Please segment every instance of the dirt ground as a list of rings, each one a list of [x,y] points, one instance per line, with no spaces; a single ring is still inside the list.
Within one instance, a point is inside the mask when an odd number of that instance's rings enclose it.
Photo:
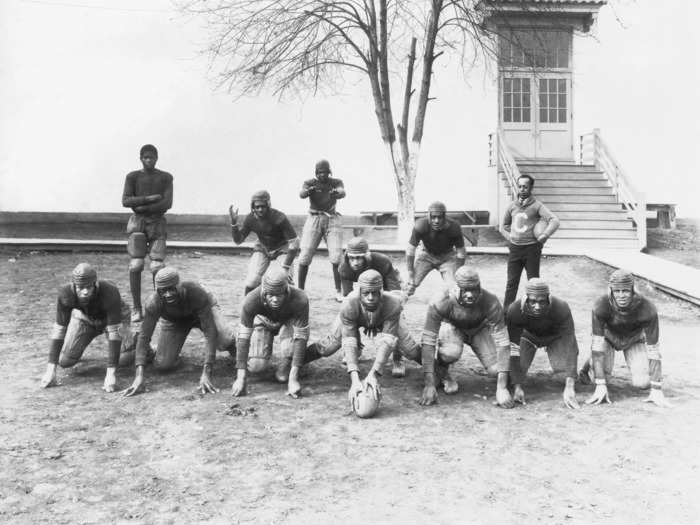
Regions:
[[[301,400],[284,396],[284,387],[262,377],[253,380],[248,397],[233,399],[229,394],[234,369],[229,358],[220,353],[213,374],[221,392],[203,397],[195,392],[204,350],[200,332],[193,333],[185,346],[183,366],[171,374],[148,373],[147,392],[130,399],[101,391],[106,351],[104,337],[94,342],[76,368],[60,372],[61,386],[44,390],[37,386],[45,365],[57,287],[68,280],[73,265],[85,259],[96,265],[101,277],[115,281],[127,297],[126,257],[100,253],[58,254],[1,252],[0,293],[6,312],[0,319],[0,450],[0,522],[5,523],[466,523],[697,523],[700,506],[695,490],[700,484],[698,441],[700,406],[700,371],[696,354],[700,310],[641,283],[639,288],[656,302],[661,315],[666,393],[675,406],[666,410],[642,402],[646,395],[630,388],[627,368],[618,359],[611,387],[612,405],[569,411],[561,402],[562,381],[551,377],[546,356],[538,354],[526,387],[529,404],[508,411],[493,406],[495,387],[467,347],[455,370],[461,391],[449,397],[441,393],[438,406],[422,407],[417,403],[422,387],[422,371],[412,364],[404,380],[383,376],[384,398],[378,416],[364,421],[349,413],[346,398],[348,383],[339,355],[308,365]],[[544,258],[541,272],[551,283],[553,293],[568,300],[574,313],[582,363],[590,348],[590,306],[604,290],[609,268],[584,258]],[[177,253],[168,258],[186,279],[199,280],[214,292],[231,322],[237,322],[247,257]],[[309,281],[312,340],[322,336],[339,310],[331,295],[330,265],[324,257],[315,258]],[[484,287],[502,296],[505,278],[505,256],[472,256],[470,261],[480,269]],[[409,302],[405,311],[412,331],[418,337],[427,302],[442,283],[433,273]],[[119,388],[130,385],[133,371],[118,370]],[[371,344],[362,363],[363,372],[370,368]],[[577,386],[581,402],[593,388]]]
[[[647,233],[647,252],[652,255],[697,268],[700,268],[700,224],[697,220],[689,219],[676,219],[676,229],[648,228]]]

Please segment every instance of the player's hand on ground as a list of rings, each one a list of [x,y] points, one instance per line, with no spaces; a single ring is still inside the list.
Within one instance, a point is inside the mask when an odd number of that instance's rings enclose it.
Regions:
[[[130,397],[143,391],[144,387],[144,382],[142,377],[137,376],[129,387],[122,392],[123,397]]]
[[[581,409],[580,405],[576,398],[576,393],[573,384],[574,378],[567,378],[567,384],[563,392],[563,399],[565,406],[571,409]]]
[[[374,395],[378,399],[381,394],[381,388],[379,384],[377,375],[371,370],[366,377],[363,386],[364,390],[368,390],[368,387],[372,387]]]
[[[40,385],[42,388],[46,388],[57,385],[56,368],[56,364],[48,364],[45,372],[40,380]]]
[[[598,384],[596,387],[593,394],[586,400],[586,404],[593,404],[597,405],[603,402],[611,403],[608,392],[607,386]]]
[[[209,371],[211,365],[205,365],[201,374],[197,391],[202,394],[212,393],[217,393],[218,389],[214,385],[211,379]]]
[[[237,397],[246,395],[247,391],[246,384],[246,379],[238,377],[233,383],[231,391],[231,395]]]
[[[665,397],[661,389],[657,389],[651,388],[649,395],[643,402],[649,402],[654,404],[660,407],[670,408],[672,405]]]
[[[300,382],[296,378],[290,377],[288,381],[288,385],[287,394],[294,399],[297,399],[301,397],[301,390],[302,390]]]
[[[519,403],[523,405],[527,404],[526,403],[524,391],[521,385],[517,384],[514,387],[513,399],[515,403]]]
[[[229,207],[229,213],[231,224],[234,225],[237,223],[238,217],[238,208],[231,204]]]
[[[429,384],[424,386],[419,404],[423,406],[428,406],[433,405],[437,403],[438,397],[437,390],[434,384]]]
[[[353,377],[351,380],[351,386],[348,392],[348,399],[352,407],[352,403],[353,405],[353,400],[358,393],[363,391],[363,386],[361,382],[358,377]],[[357,376],[357,372],[351,375]]]
[[[102,388],[103,391],[110,393],[116,391],[116,372],[114,367],[108,367],[106,373]]]
[[[496,404],[500,407],[509,409],[514,407],[514,401],[507,387],[503,387],[501,388],[497,388],[496,393]]]

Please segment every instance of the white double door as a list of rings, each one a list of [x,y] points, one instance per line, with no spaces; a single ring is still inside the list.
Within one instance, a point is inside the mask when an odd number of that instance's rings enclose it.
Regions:
[[[572,90],[571,73],[529,72],[500,72],[500,124],[507,144],[513,156],[517,159],[528,160],[573,162]]]

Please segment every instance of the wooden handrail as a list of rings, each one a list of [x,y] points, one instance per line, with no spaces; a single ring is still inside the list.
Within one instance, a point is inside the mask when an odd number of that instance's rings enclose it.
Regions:
[[[600,130],[596,128],[592,133],[582,135],[580,141],[581,147],[580,158],[582,164],[593,164],[604,173],[611,184],[618,202],[625,207],[635,220],[637,227],[637,235],[639,248],[643,250],[646,246],[646,196],[635,188],[608,146],[601,137]]]
[[[503,172],[509,184],[511,191],[511,197],[514,199],[517,194],[517,181],[521,174],[517,165],[509,150],[501,129],[498,129],[497,134],[497,142],[496,146],[497,152],[498,170]]]

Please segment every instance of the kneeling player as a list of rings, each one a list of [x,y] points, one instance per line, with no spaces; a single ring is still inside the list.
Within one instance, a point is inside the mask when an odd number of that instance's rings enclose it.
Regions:
[[[594,393],[586,402],[590,404],[599,404],[604,401],[610,402],[605,379],[612,372],[616,350],[622,352],[632,375],[632,386],[643,389],[651,387],[649,395],[645,401],[661,406],[670,406],[662,391],[662,373],[661,356],[659,348],[659,335],[658,316],[655,306],[645,297],[635,292],[633,274],[623,270],[616,270],[609,279],[609,293],[599,298],[595,303],[592,314],[592,368],[596,386]],[[587,363],[578,376],[585,383],[589,383],[590,363]]]
[[[232,329],[226,325],[215,298],[198,283],[187,281],[181,283],[177,270],[169,266],[158,271],[155,277],[156,292],[151,295],[146,304],[144,317],[136,350],[136,373],[132,385],[123,392],[125,396],[134,395],[143,389],[145,366],[151,357],[156,368],[164,371],[174,369],[179,363],[179,356],[189,332],[194,328],[199,328],[206,338],[207,351],[197,391],[204,394],[218,392],[211,380],[211,370],[216,357],[217,348],[227,351],[233,355],[235,351],[235,341]],[[150,355],[150,343],[154,330],[160,318],[160,332],[155,355]]]
[[[274,336],[279,334],[284,363],[275,373],[278,382],[288,382],[288,395],[294,398],[301,397],[301,385],[298,378],[299,369],[304,362],[304,355],[309,335],[309,301],[304,291],[289,285],[287,272],[280,267],[270,267],[263,276],[261,285],[247,294],[244,300],[241,313],[237,344],[238,350],[236,362],[237,375],[232,387],[232,396],[246,395],[247,371],[258,373],[265,371],[268,367],[272,354]]]
[[[306,354],[306,362],[329,356],[342,347],[351,381],[350,398],[365,388],[359,378],[359,355],[360,327],[365,334],[374,337],[376,345],[376,357],[374,363],[365,380],[365,384],[373,387],[372,391],[379,395],[380,391],[378,381],[382,369],[392,352],[400,352],[410,359],[420,362],[420,348],[408,331],[402,319],[403,301],[399,295],[382,291],[383,281],[381,274],[375,270],[367,270],[358,277],[359,290],[349,295],[343,303],[336,324],[340,324],[340,338],[335,330],[323,340],[308,346]]]
[[[86,263],[79,263],[72,272],[72,282],[61,287],[58,293],[56,319],[52,332],[47,369],[40,382],[43,387],[56,385],[56,372],[58,364],[64,368],[72,367],[79,361],[90,342],[101,333],[106,333],[108,340],[108,361],[103,390],[113,392],[116,387],[115,371],[118,364],[128,365],[128,355],[120,355],[121,349],[132,345],[133,339],[130,329],[130,310],[122,300],[117,287],[111,282],[97,279],[97,274],[93,267]]]
[[[563,372],[566,378],[563,399],[566,406],[570,408],[580,408],[575,392],[575,384],[578,349],[573,319],[569,306],[565,301],[550,295],[549,285],[541,278],[532,278],[527,283],[525,297],[512,303],[507,310],[506,319],[511,345],[511,362],[510,367],[512,380],[514,384],[514,398],[516,402],[526,403],[522,384],[538,348],[545,347],[552,368],[555,372]]]
[[[353,289],[353,283],[357,282],[360,274],[369,269],[379,271],[383,281],[383,291],[401,291],[401,282],[398,271],[393,265],[391,259],[384,254],[370,251],[367,241],[361,237],[354,237],[347,243],[344,259],[340,266],[339,272],[341,277],[342,295],[347,296]],[[393,353],[393,363],[392,376],[401,377],[405,376],[405,367],[401,360],[401,355],[398,351]],[[341,326],[337,324],[338,332]]]
[[[498,405],[507,408],[513,408],[513,401],[507,387],[509,360],[509,346],[503,318],[503,310],[496,296],[481,287],[478,273],[473,269],[462,266],[455,273],[456,285],[449,290],[445,290],[429,304],[422,339],[422,359],[425,383],[424,390],[420,401],[420,405],[433,405],[437,400],[436,384],[442,382],[446,395],[458,392],[458,384],[449,374],[449,366],[460,358],[465,344],[469,345],[490,375],[497,375],[497,385],[496,396]],[[438,375],[436,382],[435,365],[436,359]],[[438,348],[436,357],[436,344]]]

